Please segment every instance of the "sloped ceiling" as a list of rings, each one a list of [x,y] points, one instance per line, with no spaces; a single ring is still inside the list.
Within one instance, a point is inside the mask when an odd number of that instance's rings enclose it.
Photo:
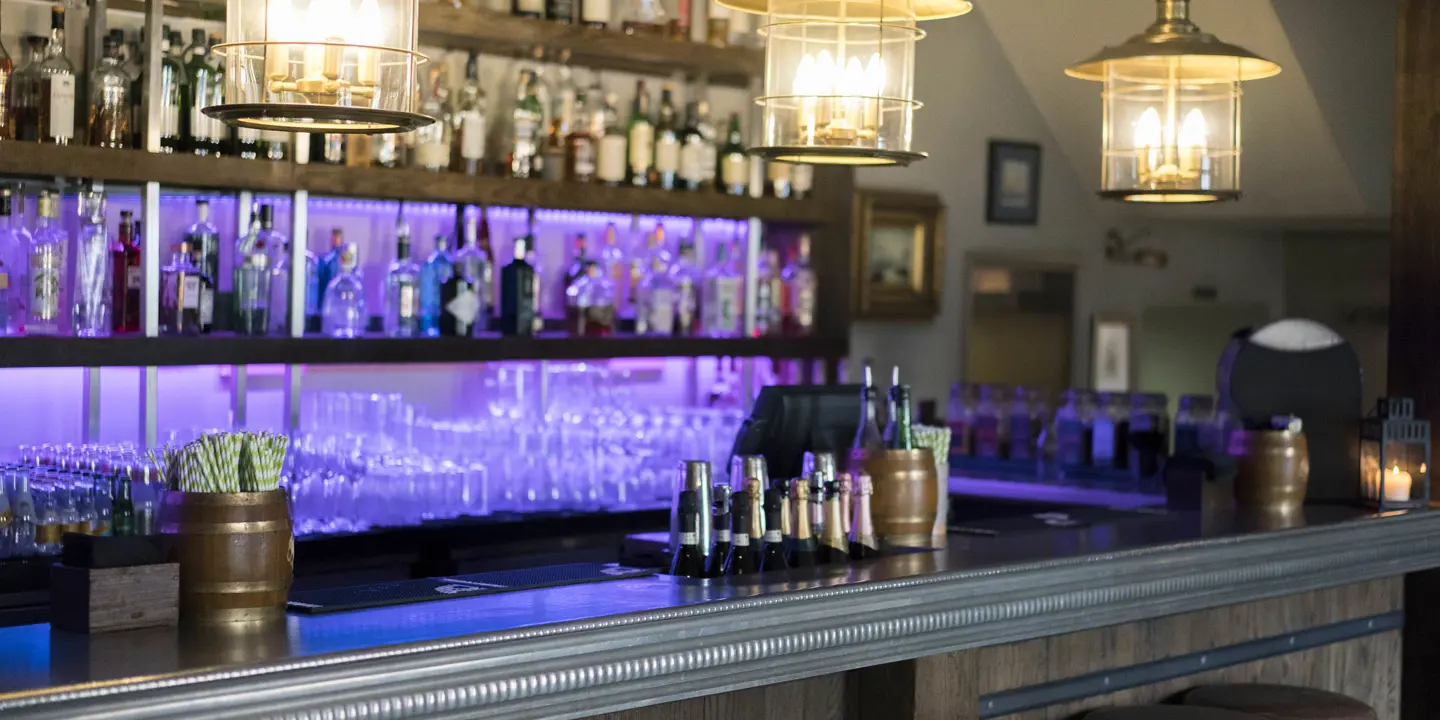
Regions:
[[[1243,108],[1243,199],[1236,203],[1197,207],[1117,206],[1116,214],[1138,218],[1176,217],[1302,228],[1331,224],[1382,225],[1389,216],[1394,112],[1394,42],[1397,0],[1193,0],[1191,17],[1205,30],[1276,61],[1285,69],[1278,77],[1246,84]],[[1025,88],[1045,119],[1079,177],[1100,180],[1100,84],[1071,79],[1062,72],[1066,66],[1144,29],[1155,18],[1152,0],[985,0],[977,2],[979,19],[988,23]]]

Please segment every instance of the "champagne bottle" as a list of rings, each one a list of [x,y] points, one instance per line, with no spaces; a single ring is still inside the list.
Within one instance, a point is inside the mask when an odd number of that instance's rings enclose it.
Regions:
[[[825,517],[821,542],[821,552],[823,561],[829,563],[845,562],[849,555],[848,540],[845,533],[840,496],[839,480],[831,479],[825,484],[823,505]]]
[[[752,566],[758,571],[763,562],[763,545],[767,536],[766,514],[763,507],[764,499],[764,490],[761,482],[758,478],[750,477],[744,482],[744,492],[749,504],[748,517],[750,521],[747,530],[750,541],[750,552]],[[776,537],[781,538],[776,527]],[[738,504],[740,500],[735,498],[734,502]]]
[[[731,488],[726,485],[714,485],[712,492],[712,526],[714,534],[714,544],[707,561],[707,577],[719,577],[725,575],[725,565],[731,553],[733,533],[731,528],[732,512]]]
[[[867,363],[864,368],[862,393],[861,398],[862,405],[859,425],[852,449],[858,451],[865,451],[881,449],[886,445],[877,424],[875,403],[877,391],[874,387],[872,369]]]
[[[870,505],[870,500],[873,490],[870,476],[866,474],[857,474],[852,479],[853,512],[849,537],[849,555],[852,560],[862,560],[880,556],[879,544],[874,533]]]
[[[723,575],[745,575],[757,573],[758,567],[755,555],[752,550],[751,536],[752,514],[752,499],[748,490],[742,490],[734,493],[731,499],[732,510],[731,515],[731,549],[724,562]]]
[[[680,492],[679,501],[680,547],[676,549],[672,562],[670,574],[679,577],[699,578],[705,575],[705,558],[699,546],[699,535],[698,530],[700,509],[697,494],[693,489]]]
[[[807,480],[802,477],[791,480],[791,498],[794,514],[792,525],[794,535],[787,560],[792,567],[812,567],[819,563],[819,545],[812,533],[810,495],[810,490]]]
[[[762,572],[785,570],[789,568],[785,550],[785,541],[782,531],[784,512],[783,493],[777,489],[765,490],[763,507],[765,515],[766,529],[763,539],[762,561],[760,567]]]
[[[913,439],[910,402],[910,388],[906,385],[895,385],[890,388],[890,400],[894,408],[893,414],[885,432],[885,445],[888,449],[897,450],[915,450]]]

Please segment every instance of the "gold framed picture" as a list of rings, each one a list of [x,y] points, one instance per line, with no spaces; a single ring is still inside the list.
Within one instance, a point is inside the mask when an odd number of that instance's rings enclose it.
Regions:
[[[941,290],[944,207],[937,194],[861,189],[856,192],[854,237],[852,243],[852,310],[856,320],[921,320],[933,318],[939,311]]]

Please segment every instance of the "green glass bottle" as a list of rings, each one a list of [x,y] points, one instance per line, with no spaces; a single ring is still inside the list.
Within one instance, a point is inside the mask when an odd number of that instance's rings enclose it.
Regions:
[[[749,172],[749,159],[746,154],[740,127],[739,113],[731,113],[725,142],[719,151],[717,174],[720,182],[716,185],[722,193],[745,196]]]
[[[193,155],[214,156],[220,152],[224,130],[222,123],[205,115],[202,109],[212,104],[224,80],[219,73],[218,62],[210,55],[207,35],[204,29],[196,28],[192,30],[192,43],[184,51],[187,84],[183,87],[184,97],[181,120],[186,147]]]
[[[635,98],[632,102],[632,109],[628,127],[627,167],[630,184],[637,187],[643,187],[651,184],[651,175],[654,171],[655,132],[649,113],[649,97],[643,80],[637,81]]]
[[[124,471],[115,473],[112,479],[112,535],[117,536],[131,536],[135,535],[134,516],[134,508],[131,489],[130,477]]]
[[[915,449],[913,438],[910,401],[910,388],[906,385],[895,385],[890,388],[890,397],[894,410],[885,432],[885,444],[888,449],[897,450],[911,450]]]

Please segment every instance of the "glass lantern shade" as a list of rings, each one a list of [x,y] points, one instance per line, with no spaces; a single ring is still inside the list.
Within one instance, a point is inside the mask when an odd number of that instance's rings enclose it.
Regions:
[[[908,2],[889,0],[826,1],[774,0],[767,24],[759,30],[766,38],[765,94],[756,101],[763,107],[763,139],[751,152],[781,162],[865,165],[906,164],[926,156],[911,149],[913,114],[922,105],[913,99],[916,42],[925,35],[916,25],[914,9]],[[842,9],[845,20],[828,19],[815,11],[833,12]]]
[[[417,51],[417,0],[228,0],[226,42],[216,47],[226,59],[225,103],[204,108],[206,114],[231,124],[262,130],[368,134],[402,132],[430,124],[434,120],[417,112],[417,64],[426,60]]]
[[[1239,199],[1241,192],[1241,82],[1278,75],[1279,65],[1204,33],[1189,19],[1189,0],[1157,0],[1159,18],[1147,31],[1065,70],[1072,77],[1103,82],[1102,197],[1132,202],[1197,203]]]
[[[1361,452],[1360,477],[1362,498],[1369,504],[1385,510],[1428,506],[1430,492],[1428,472],[1430,428],[1428,421],[1413,418],[1413,400],[1406,398],[1383,398],[1377,404],[1376,410],[1361,422]]]

